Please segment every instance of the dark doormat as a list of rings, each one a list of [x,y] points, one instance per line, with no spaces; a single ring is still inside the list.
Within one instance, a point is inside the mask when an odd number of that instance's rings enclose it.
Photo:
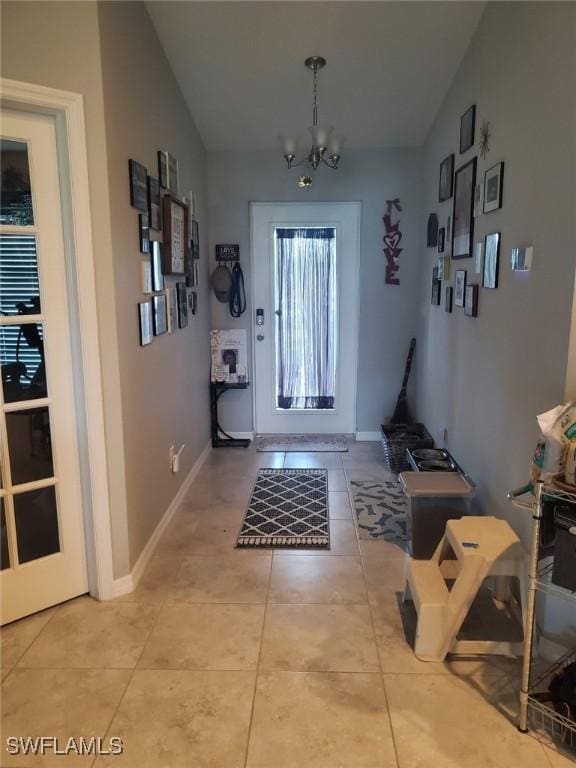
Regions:
[[[327,480],[327,469],[260,469],[258,476],[237,542],[237,547],[246,548],[261,548],[330,549]]]

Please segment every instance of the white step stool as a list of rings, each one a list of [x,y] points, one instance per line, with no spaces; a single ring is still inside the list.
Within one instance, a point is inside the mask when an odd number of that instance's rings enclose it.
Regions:
[[[496,580],[502,590],[513,576],[519,580],[522,620],[524,626],[526,583],[525,554],[519,539],[506,521],[493,517],[469,516],[447,522],[445,533],[430,561],[410,560],[405,595],[405,599],[413,599],[418,617],[415,644],[415,656],[424,661],[443,661],[448,653],[469,655],[480,654],[522,655],[524,643],[507,641],[457,640],[457,636],[483,582],[488,576],[503,577]],[[444,559],[451,549],[456,559]],[[450,590],[445,580],[455,580]]]

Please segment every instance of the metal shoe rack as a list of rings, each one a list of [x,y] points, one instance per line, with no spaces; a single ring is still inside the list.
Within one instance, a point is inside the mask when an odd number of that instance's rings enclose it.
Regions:
[[[549,685],[554,676],[569,664],[576,661],[576,647],[551,664],[546,668],[542,668],[541,661],[533,658],[536,630],[535,619],[536,599],[539,592],[571,601],[576,613],[576,593],[551,583],[553,563],[539,568],[540,556],[540,540],[544,501],[557,501],[576,505],[576,493],[569,493],[548,484],[537,483],[533,497],[528,501],[520,497],[528,492],[530,485],[512,492],[508,496],[514,505],[532,513],[533,520],[526,622],[524,637],[524,653],[520,700],[519,730],[523,732],[533,731],[538,737],[553,741],[561,746],[576,749],[576,722],[558,713],[546,698]]]

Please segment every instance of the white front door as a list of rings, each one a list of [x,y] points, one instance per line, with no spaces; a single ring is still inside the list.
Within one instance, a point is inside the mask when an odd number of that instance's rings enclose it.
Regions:
[[[0,361],[2,376],[0,391],[0,484],[1,550],[0,554],[1,620],[3,624],[88,591],[83,524],[74,379],[60,193],[55,120],[51,116],[6,110],[2,112],[1,139],[0,265]]]
[[[358,334],[358,300],[360,203],[293,203],[275,204],[253,203],[251,207],[252,263],[254,309],[253,330],[255,427],[258,434],[350,434],[355,432]]]

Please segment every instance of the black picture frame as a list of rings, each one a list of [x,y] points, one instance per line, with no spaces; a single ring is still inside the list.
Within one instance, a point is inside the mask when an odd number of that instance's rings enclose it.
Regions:
[[[141,254],[148,254],[150,251],[150,241],[149,218],[147,213],[142,213],[138,215],[139,229],[139,246]]]
[[[483,212],[488,213],[501,208],[502,206],[503,190],[504,162],[499,162],[485,171],[484,178],[484,189]]]
[[[500,246],[501,237],[500,232],[489,233],[485,237],[484,252],[483,278],[482,283],[483,287],[491,289],[498,289]]]
[[[142,165],[133,159],[129,159],[129,175],[130,197],[130,205],[143,213],[148,213],[147,180],[148,177],[147,169]]]
[[[439,272],[438,267],[434,267],[432,271],[431,301],[431,304],[435,306],[439,306],[441,302],[441,281],[439,278]]]
[[[452,259],[469,258],[473,251],[474,221],[474,195],[476,183],[476,175],[477,159],[474,157],[458,169],[455,174],[454,187],[454,197],[452,227]]]
[[[187,291],[185,282],[178,282],[176,285],[178,313],[178,328],[184,328],[188,326],[188,302]]]
[[[440,163],[439,176],[439,203],[449,200],[453,194],[454,174],[454,166],[455,158],[454,154],[451,154]]]
[[[197,314],[197,291],[189,291],[188,296],[188,305],[190,312],[193,316]]]
[[[139,330],[140,346],[146,346],[152,343],[153,337],[152,310],[150,301],[138,303]]]
[[[471,317],[478,317],[478,298],[479,292],[477,284],[466,285],[465,294],[464,315]]]
[[[165,275],[184,275],[186,271],[186,253],[189,241],[188,224],[188,207],[185,203],[169,194],[162,198],[163,212],[163,230],[164,254],[163,271]]]
[[[466,270],[455,270],[454,289],[454,306],[462,308],[465,303],[465,298],[467,275]]]
[[[178,162],[176,158],[169,153],[168,153],[167,157],[168,161],[168,186],[167,188],[170,193],[174,195],[178,195],[179,182],[178,173]]]
[[[190,238],[192,250],[192,259],[200,259],[199,227],[197,219],[191,219],[191,227]]]
[[[163,265],[163,244],[157,241],[151,241],[151,260],[152,282],[152,290],[156,292],[164,290],[164,277],[162,269]]]
[[[442,254],[443,252],[444,254],[445,246],[445,229],[446,228],[442,227],[438,229],[438,253]]]
[[[427,247],[437,247],[438,239],[438,218],[435,213],[431,213],[428,218],[427,227]]]
[[[447,286],[445,290],[445,312],[452,313],[453,309],[453,286]]]
[[[166,296],[163,294],[159,294],[152,297],[152,311],[154,334],[156,336],[166,333],[168,329],[167,314],[167,307]]]
[[[162,189],[168,190],[168,152],[159,150],[157,154],[158,160],[158,180],[160,185]]]
[[[147,184],[148,214],[149,218],[149,225],[151,229],[158,231],[162,229],[161,190],[159,180],[148,175]]]
[[[472,104],[461,117],[460,126],[460,154],[464,153],[474,145],[475,135],[476,106]]]

